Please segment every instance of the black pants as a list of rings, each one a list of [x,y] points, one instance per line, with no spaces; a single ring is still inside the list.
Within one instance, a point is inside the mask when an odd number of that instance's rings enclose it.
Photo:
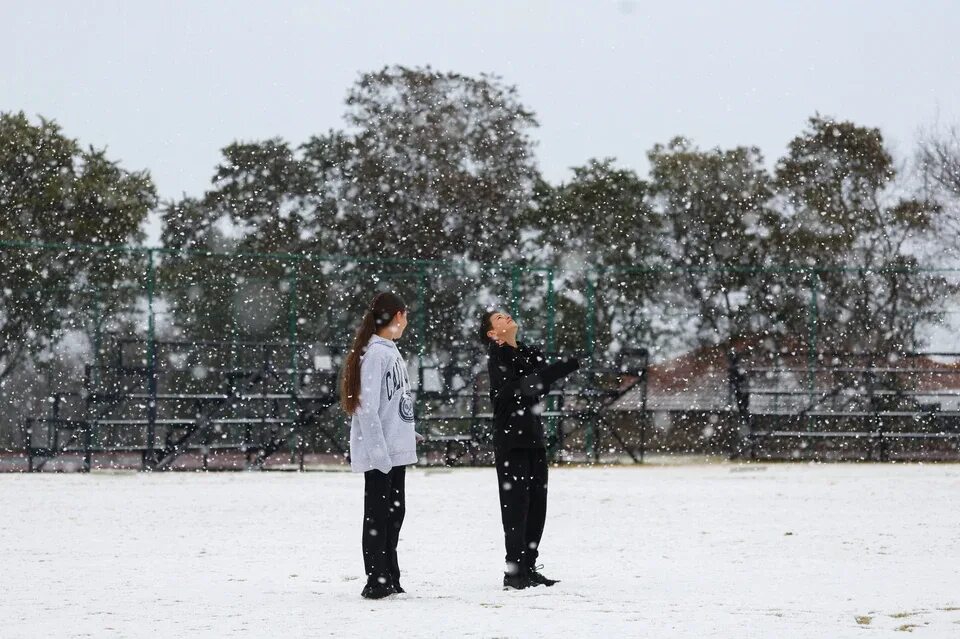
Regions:
[[[507,572],[534,568],[546,517],[548,468],[545,448],[524,449],[497,450],[495,454],[498,479],[501,511],[506,551]]]
[[[367,583],[371,585],[377,584],[398,583],[400,576],[397,554],[399,535],[405,513],[405,466],[392,467],[389,473],[385,474],[378,470],[365,471],[364,514],[362,547]]]

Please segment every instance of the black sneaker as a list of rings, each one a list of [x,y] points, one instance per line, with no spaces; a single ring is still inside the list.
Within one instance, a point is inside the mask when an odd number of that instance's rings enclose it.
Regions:
[[[395,593],[400,594],[407,592],[401,587],[399,581],[395,581],[392,583],[392,587]]]
[[[519,573],[517,574],[505,574],[503,580],[503,586],[505,590],[518,590],[525,589],[533,585],[526,574]]]
[[[378,584],[367,584],[363,589],[361,593],[361,597],[368,599],[381,599],[394,594],[397,592],[392,584]]]
[[[560,580],[549,579],[539,572],[538,569],[543,567],[541,565],[529,569],[527,573],[527,577],[532,586],[543,585],[549,587],[559,583]]]

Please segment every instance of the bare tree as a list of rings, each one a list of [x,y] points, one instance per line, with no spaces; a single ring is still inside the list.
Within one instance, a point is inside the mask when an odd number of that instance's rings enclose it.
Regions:
[[[922,134],[918,154],[918,163],[927,186],[956,198],[960,200],[960,127],[953,126],[945,130],[935,130]]]

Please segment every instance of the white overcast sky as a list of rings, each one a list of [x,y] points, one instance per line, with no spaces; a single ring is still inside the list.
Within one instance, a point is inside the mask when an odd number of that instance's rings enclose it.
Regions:
[[[392,64],[423,65],[470,74],[492,71],[518,87],[522,101],[539,115],[537,159],[548,180],[559,181],[569,177],[569,168],[593,157],[616,157],[620,164],[646,173],[645,153],[653,144],[683,133],[704,147],[756,144],[772,164],[814,111],[881,128],[900,158],[910,156],[920,127],[960,121],[960,3],[943,1],[869,1],[635,2],[611,0],[518,2],[512,1],[335,2],[251,1],[160,1],[0,0],[0,110],[52,117],[81,142],[107,148],[128,169],[149,169],[164,199],[204,191],[222,147],[231,142],[279,136],[298,144],[311,134],[343,126],[343,96],[361,72]]]

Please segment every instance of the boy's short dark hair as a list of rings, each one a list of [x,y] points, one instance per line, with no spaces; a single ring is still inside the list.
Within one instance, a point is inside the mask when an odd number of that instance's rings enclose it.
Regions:
[[[491,318],[497,311],[490,310],[482,313],[479,325],[479,332],[478,336],[482,344],[487,344],[491,341],[487,334],[492,329]]]

